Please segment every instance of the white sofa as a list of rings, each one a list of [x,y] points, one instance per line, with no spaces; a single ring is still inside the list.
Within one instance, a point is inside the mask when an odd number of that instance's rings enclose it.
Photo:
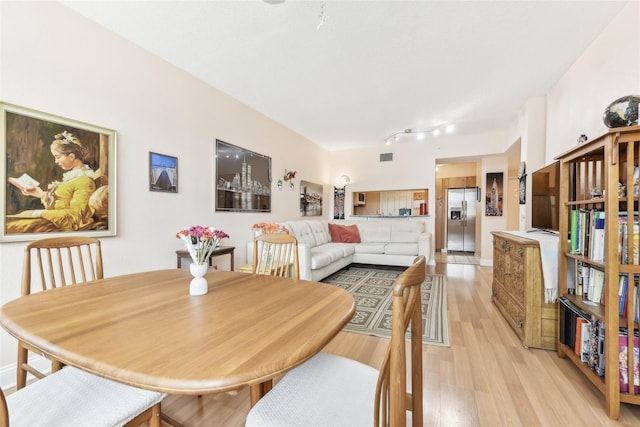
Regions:
[[[352,263],[374,264],[398,266],[410,266],[417,255],[424,255],[429,261],[431,250],[431,235],[426,228],[426,222],[409,220],[379,220],[336,221],[322,220],[308,220],[281,222],[297,238],[298,244],[300,279],[318,281]],[[332,242],[328,226],[329,222],[341,225],[357,225],[361,243],[348,243]],[[248,243],[247,258],[251,263],[252,255],[252,243]]]

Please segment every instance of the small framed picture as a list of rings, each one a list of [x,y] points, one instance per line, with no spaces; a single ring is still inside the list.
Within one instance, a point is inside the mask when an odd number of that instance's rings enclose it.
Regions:
[[[177,157],[170,156],[153,152],[149,152],[149,190],[153,191],[174,193],[178,193],[178,161]]]

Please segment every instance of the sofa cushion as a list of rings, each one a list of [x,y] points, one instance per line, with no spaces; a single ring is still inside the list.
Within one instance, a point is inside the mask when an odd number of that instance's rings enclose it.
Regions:
[[[378,221],[368,221],[363,223],[357,224],[359,229],[362,242],[389,242],[391,233],[391,227],[388,222]]]
[[[356,253],[385,254],[385,247],[386,243],[382,242],[374,243],[368,243],[364,242],[353,246]]]
[[[387,243],[385,247],[384,253],[390,255],[418,255],[418,243]]]
[[[329,243],[311,248],[311,265],[312,269],[321,268],[352,254],[353,252],[353,245],[349,245],[337,243]]]
[[[332,242],[353,243],[360,243],[361,240],[358,228],[355,224],[346,226],[330,223],[329,222],[328,227]]]
[[[420,234],[424,232],[424,224],[419,222],[407,221],[399,221],[397,222],[391,223],[391,230],[389,242],[402,243],[417,242]]]
[[[328,227],[326,222],[322,221],[314,220],[304,221],[308,223],[308,224],[315,241],[315,246],[322,245],[331,242],[331,237],[329,233]]]
[[[313,233],[308,222],[306,221],[292,221],[283,223],[290,231],[290,234],[294,235],[299,243],[303,243],[307,244],[312,247],[316,246],[314,234]]]

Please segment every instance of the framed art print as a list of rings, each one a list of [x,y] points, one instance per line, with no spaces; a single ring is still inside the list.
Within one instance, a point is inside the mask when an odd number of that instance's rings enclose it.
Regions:
[[[4,160],[1,165],[0,174],[5,183],[4,218],[0,233],[0,241],[23,241],[72,234],[97,237],[102,236],[112,236],[116,234],[116,178],[115,174],[116,142],[116,131],[5,103],[0,103],[0,123],[1,147]]]
[[[502,216],[503,188],[503,172],[497,173],[486,173],[486,188],[485,211],[485,216]]]
[[[271,212],[271,158],[216,139],[216,198],[215,211],[246,212]]]
[[[154,191],[174,193],[178,193],[178,161],[177,157],[170,156],[158,153],[150,152],[149,155],[149,190]]]
[[[300,216],[322,216],[323,188],[322,184],[314,183],[306,181],[300,181]]]

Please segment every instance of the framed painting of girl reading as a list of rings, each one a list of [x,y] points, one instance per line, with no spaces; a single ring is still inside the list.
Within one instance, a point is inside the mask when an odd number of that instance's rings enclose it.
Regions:
[[[95,237],[116,235],[115,198],[115,131],[4,103],[0,107],[0,121],[4,161],[0,173],[5,183],[4,219],[0,234],[0,241],[20,241],[76,233]]]

